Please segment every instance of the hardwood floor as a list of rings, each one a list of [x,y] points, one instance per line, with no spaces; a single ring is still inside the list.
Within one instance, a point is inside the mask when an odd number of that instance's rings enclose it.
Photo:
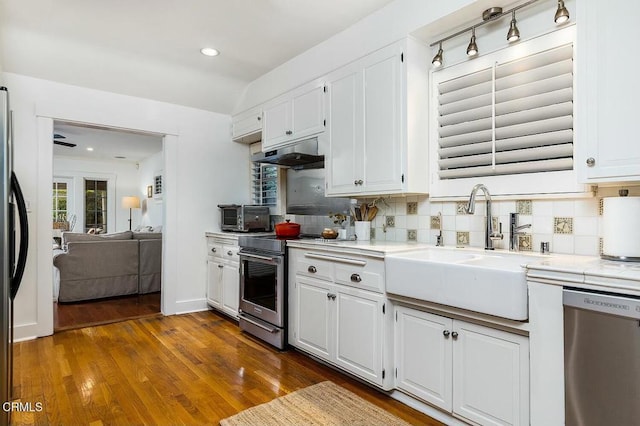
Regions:
[[[279,352],[256,341],[241,333],[236,323],[210,311],[167,317],[150,317],[94,327],[64,331],[51,336],[15,344],[14,393],[21,403],[42,404],[42,411],[13,412],[12,425],[53,424],[129,425],[134,424],[218,424],[220,419],[304,387],[326,380],[335,382],[410,423],[417,425],[442,425],[436,421],[294,350]]]
[[[161,293],[157,292],[152,294],[135,295],[91,301],[74,303],[54,303],[54,332],[97,325],[99,325],[160,314]]]

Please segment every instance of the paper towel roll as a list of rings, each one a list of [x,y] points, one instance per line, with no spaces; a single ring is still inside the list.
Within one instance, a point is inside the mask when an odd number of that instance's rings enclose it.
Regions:
[[[640,197],[613,197],[609,198],[604,198],[603,215],[603,255],[608,257],[623,258],[638,258],[632,260],[640,260]]]

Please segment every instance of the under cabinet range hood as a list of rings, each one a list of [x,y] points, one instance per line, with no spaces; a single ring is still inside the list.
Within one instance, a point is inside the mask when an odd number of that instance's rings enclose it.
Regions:
[[[307,139],[285,147],[259,153],[252,155],[251,160],[255,162],[272,164],[299,169],[320,168],[324,167],[324,156],[318,154],[318,141],[316,137]]]

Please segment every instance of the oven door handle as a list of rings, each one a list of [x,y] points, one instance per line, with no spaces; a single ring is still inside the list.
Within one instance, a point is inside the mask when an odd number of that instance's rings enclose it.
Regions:
[[[240,257],[245,257],[250,259],[254,259],[267,261],[275,264],[279,263],[280,259],[279,257],[261,256],[262,255],[250,254],[245,252],[241,252],[239,253]]]
[[[279,329],[275,328],[268,327],[264,325],[252,320],[246,316],[241,314],[240,313],[241,319],[245,321],[251,323],[251,324],[271,333],[275,333],[279,331]]]

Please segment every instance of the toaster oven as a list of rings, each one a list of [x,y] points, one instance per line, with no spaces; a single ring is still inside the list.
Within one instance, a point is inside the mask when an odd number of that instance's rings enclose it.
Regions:
[[[247,205],[227,204],[225,205],[217,205],[220,209],[221,224],[220,225],[222,231],[243,232],[270,231],[270,219],[269,215],[270,211],[268,206]]]

